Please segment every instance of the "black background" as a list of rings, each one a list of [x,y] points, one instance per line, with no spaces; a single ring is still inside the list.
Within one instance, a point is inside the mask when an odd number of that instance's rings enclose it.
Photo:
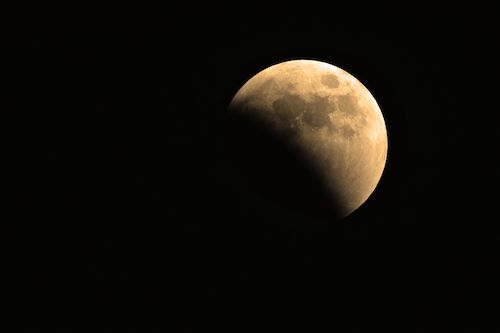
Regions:
[[[304,4],[277,8],[225,8],[169,9],[157,16],[127,16],[102,28],[84,28],[26,29],[18,36],[11,68],[17,73],[10,85],[14,102],[7,126],[10,170],[6,177],[14,182],[11,223],[14,227],[7,253],[14,266],[6,271],[12,278],[8,287],[15,295],[11,308],[23,315],[18,327],[70,332],[80,331],[195,332],[215,331],[332,332],[498,332],[499,228],[494,216],[485,213],[495,198],[486,192],[495,163],[485,163],[485,129],[477,127],[494,111],[481,105],[488,51],[484,47],[492,31],[486,9],[397,7],[375,8],[310,7]],[[389,159],[384,175],[374,194],[359,210],[341,222],[327,221],[312,211],[256,199],[240,187],[242,180],[235,176],[225,145],[225,114],[231,98],[250,77],[272,64],[301,57],[333,63],[357,77],[374,95],[383,111],[389,134]],[[300,179],[290,179],[288,186],[301,193]]]

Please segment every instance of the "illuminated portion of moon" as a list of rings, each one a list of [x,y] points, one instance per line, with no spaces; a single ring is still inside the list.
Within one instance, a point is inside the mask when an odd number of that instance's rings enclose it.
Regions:
[[[229,112],[245,114],[259,121],[279,137],[301,152],[307,159],[321,178],[335,203],[341,209],[340,218],[349,215],[363,204],[375,189],[382,175],[386,162],[388,146],[386,127],[382,113],[376,101],[367,88],[349,73],[333,65],[313,60],[294,60],[277,64],[261,71],[244,84],[234,97],[229,106]]]

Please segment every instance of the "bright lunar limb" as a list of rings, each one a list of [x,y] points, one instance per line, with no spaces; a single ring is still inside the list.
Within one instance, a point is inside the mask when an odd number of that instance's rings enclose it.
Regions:
[[[388,147],[388,141],[385,123],[381,110],[371,93],[351,74],[331,64],[312,60],[293,60],[274,65],[258,73],[245,83],[231,101],[228,111],[256,119],[277,136],[301,152],[307,159],[321,178],[331,198],[340,209],[339,217],[342,218],[350,214],[362,205],[376,188],[385,167]]]

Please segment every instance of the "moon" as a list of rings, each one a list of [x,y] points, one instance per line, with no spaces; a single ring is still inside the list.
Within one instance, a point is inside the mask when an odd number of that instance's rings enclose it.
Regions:
[[[337,207],[337,218],[341,219],[349,215],[361,206],[370,196],[379,182],[386,164],[388,148],[388,140],[385,122],[379,106],[369,90],[352,75],[340,68],[328,63],[312,60],[293,60],[280,63],[267,68],[258,73],[245,83],[234,96],[228,108],[229,114],[242,116],[257,122],[305,160],[324,187],[332,206]],[[287,166],[281,166],[284,172]]]

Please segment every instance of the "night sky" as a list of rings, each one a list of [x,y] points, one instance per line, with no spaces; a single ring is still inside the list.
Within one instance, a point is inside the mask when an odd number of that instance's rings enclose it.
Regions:
[[[498,332],[500,263],[498,214],[486,214],[496,199],[483,188],[491,187],[495,163],[486,163],[486,129],[479,127],[494,109],[481,106],[485,99],[481,75],[489,73],[482,39],[493,31],[482,11],[408,7],[360,11],[331,5],[331,8],[235,8],[231,11],[170,11],[162,18],[122,18],[119,25],[109,23],[102,29],[29,29],[16,36],[12,66],[16,74],[10,85],[14,102],[7,122],[9,181],[15,184],[9,196],[14,199],[9,251],[8,288],[15,296],[10,307],[24,315],[18,326],[37,332],[48,327],[54,332],[377,332]],[[340,222],[328,221],[314,204],[301,206],[302,199],[276,201],[244,187],[245,179],[236,174],[226,146],[226,108],[237,90],[253,75],[278,62],[303,58],[329,62],[350,72],[373,93],[385,117],[389,138],[388,163],[376,191],[360,209]],[[304,197],[317,198],[301,177],[288,179],[287,186]],[[255,161],[265,170],[270,162],[264,155]],[[262,192],[279,191],[263,184]]]

